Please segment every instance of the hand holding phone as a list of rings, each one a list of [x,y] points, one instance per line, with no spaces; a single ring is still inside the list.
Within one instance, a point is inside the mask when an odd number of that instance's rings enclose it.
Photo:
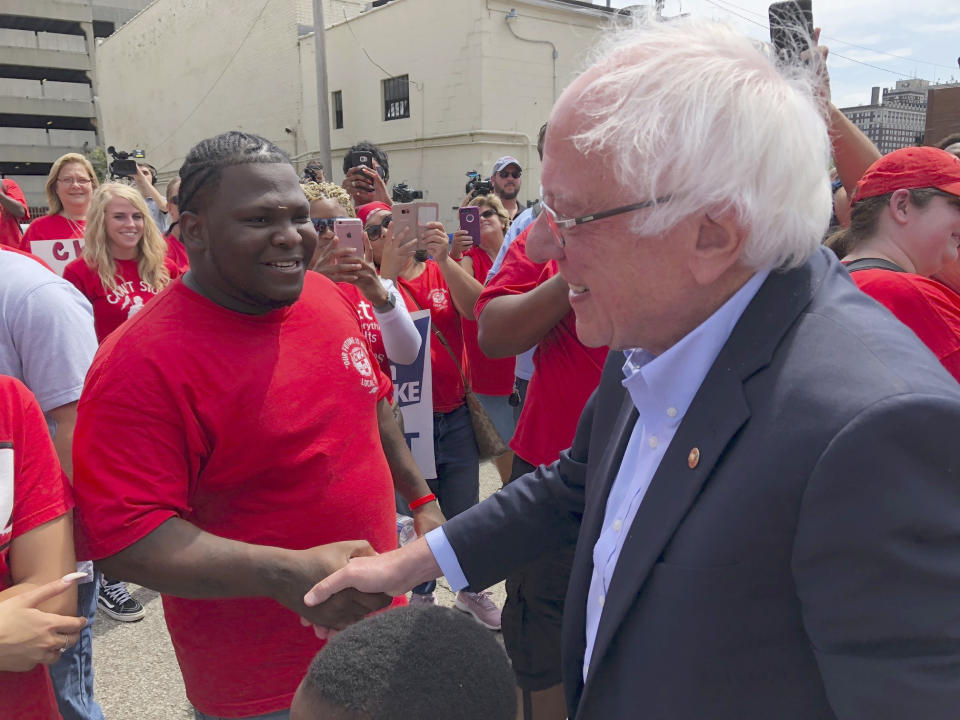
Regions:
[[[480,207],[471,205],[459,208],[459,217],[460,229],[469,233],[473,246],[480,246]]]
[[[360,258],[364,257],[363,229],[362,222],[356,218],[337,218],[334,223],[334,233],[337,239],[338,248],[349,248],[353,254]]]

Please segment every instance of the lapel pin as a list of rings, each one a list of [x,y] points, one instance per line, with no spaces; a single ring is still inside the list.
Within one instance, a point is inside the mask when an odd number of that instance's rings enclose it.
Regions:
[[[700,458],[700,453],[699,448],[695,447],[690,450],[688,457],[688,465],[690,469],[696,468],[699,462]]]

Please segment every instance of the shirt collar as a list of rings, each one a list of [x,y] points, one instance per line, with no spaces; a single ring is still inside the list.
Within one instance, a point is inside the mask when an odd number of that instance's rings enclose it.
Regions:
[[[679,424],[709,370],[742,314],[769,274],[769,269],[757,272],[730,298],[708,318],[669,349],[657,357],[639,347],[628,350],[623,368],[624,378],[621,383],[628,391],[635,406],[643,417],[651,412],[661,413],[666,410],[670,424]]]

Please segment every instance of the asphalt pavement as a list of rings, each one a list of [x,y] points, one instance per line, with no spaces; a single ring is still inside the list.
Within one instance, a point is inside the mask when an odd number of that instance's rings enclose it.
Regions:
[[[187,700],[180,672],[164,621],[162,603],[158,592],[130,584],[130,593],[146,607],[146,617],[137,623],[121,623],[99,613],[93,628],[93,641],[95,680],[95,697],[102,707],[106,720],[193,720],[192,708]],[[495,466],[487,462],[480,466],[481,499],[496,491],[501,486]],[[454,596],[442,578],[437,591],[438,603],[453,607]],[[495,602],[502,607],[504,599],[503,583],[491,588]]]

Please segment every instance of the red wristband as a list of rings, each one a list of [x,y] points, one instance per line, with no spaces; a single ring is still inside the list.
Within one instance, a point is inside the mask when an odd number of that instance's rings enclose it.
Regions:
[[[436,496],[432,493],[428,493],[428,494],[420,498],[409,503],[410,510],[416,509],[428,503],[436,500]]]

